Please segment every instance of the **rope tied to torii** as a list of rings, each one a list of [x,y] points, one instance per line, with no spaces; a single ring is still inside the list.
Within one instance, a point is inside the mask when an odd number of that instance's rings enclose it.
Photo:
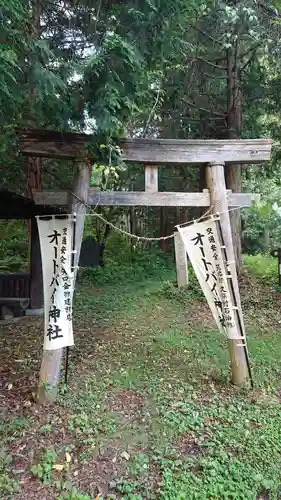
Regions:
[[[158,237],[152,237],[140,236],[129,232],[117,226],[108,220],[96,211],[96,209],[99,205],[98,201],[94,208],[92,213],[81,214],[77,213],[75,217],[80,216],[84,217],[89,216],[95,217],[101,220],[104,224],[108,225],[113,229],[118,232],[131,239],[135,239],[138,241],[153,241],[157,242],[172,239],[174,238],[174,233],[166,236]],[[178,225],[179,227],[183,227],[187,225],[197,223],[201,221],[209,218],[213,216],[218,217],[222,214],[225,213],[246,208],[250,208],[247,205],[236,207],[229,208],[227,211],[214,213],[214,209],[217,204],[212,204],[208,209],[203,215],[198,218],[194,219]],[[83,200],[69,189],[68,188],[68,192],[74,197],[82,204],[89,209],[93,208]]]

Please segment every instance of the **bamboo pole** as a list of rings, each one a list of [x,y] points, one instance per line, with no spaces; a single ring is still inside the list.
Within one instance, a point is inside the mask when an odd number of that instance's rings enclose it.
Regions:
[[[57,396],[63,353],[63,348],[50,351],[43,351],[43,355],[40,372],[37,395],[37,400],[38,404],[45,404],[53,402]],[[77,215],[81,215],[85,214],[87,209],[85,204],[79,200],[87,201],[88,190],[90,181],[91,171],[91,167],[90,162],[85,162],[81,163],[77,163],[74,173],[72,191],[73,194],[69,196],[68,213],[76,213]],[[78,265],[84,228],[84,216],[78,216],[75,226],[76,255],[75,253],[74,267]],[[75,270],[74,283],[76,278],[77,266]]]
[[[227,195],[224,172],[224,163],[210,163],[206,169],[206,177],[207,183],[210,193],[210,197],[213,213],[217,213],[220,212],[221,230],[229,261],[231,262],[231,272],[233,280],[234,291],[238,307],[241,309],[241,305],[236,268],[235,262],[235,258],[228,206]],[[230,358],[231,378],[232,383],[239,386],[244,385],[249,376],[246,356],[244,347],[241,345],[244,343],[237,339],[228,339],[229,354]],[[242,328],[244,332],[244,326],[242,321]]]

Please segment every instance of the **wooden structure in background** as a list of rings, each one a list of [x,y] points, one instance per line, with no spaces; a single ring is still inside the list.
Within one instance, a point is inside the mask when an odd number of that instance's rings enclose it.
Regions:
[[[221,219],[222,232],[228,254],[233,262],[232,269],[238,303],[240,301],[238,289],[238,284],[234,262],[234,253],[228,206],[249,206],[255,195],[231,193],[227,191],[224,178],[224,165],[260,163],[269,160],[271,151],[272,141],[268,140],[177,140],[155,139],[123,139],[119,143],[124,161],[134,163],[140,163],[145,165],[145,192],[131,192],[119,191],[102,193],[89,189],[89,168],[86,159],[86,146],[90,138],[89,135],[39,130],[23,130],[19,133],[20,149],[21,153],[28,156],[55,158],[76,159],[80,166],[76,171],[72,188],[72,192],[76,201],[71,200],[66,192],[34,192],[34,200],[39,204],[49,203],[53,205],[67,206],[78,213],[85,213],[86,208],[83,202],[90,205],[159,206],[213,206],[213,212],[223,212]],[[207,178],[208,190],[201,193],[164,193],[158,192],[158,172],[157,165],[162,164],[184,165],[189,164],[193,166],[205,164],[207,168]],[[243,346],[236,341],[229,341],[232,383],[239,385],[245,382],[248,376],[247,364]],[[53,363],[45,364],[44,375],[39,382],[52,384],[54,380],[53,375],[55,368]],[[177,266],[179,279],[184,281],[182,267],[182,251],[177,247]],[[83,227],[77,229],[76,241],[78,256],[80,251]],[[41,393],[41,403],[48,399],[47,393]],[[59,363],[63,353],[56,353],[55,358]],[[44,364],[44,353],[42,365]]]
[[[36,205],[34,201],[28,198],[3,189],[0,193],[0,219],[12,220],[10,219],[30,221],[31,235],[30,234],[31,245],[30,268],[28,273],[0,273],[0,304],[12,305],[18,303],[22,304],[25,309],[25,313],[31,315],[37,314],[43,308],[43,288],[41,258],[40,246],[37,225],[35,217],[38,215],[48,215],[62,212],[57,208],[44,205]]]

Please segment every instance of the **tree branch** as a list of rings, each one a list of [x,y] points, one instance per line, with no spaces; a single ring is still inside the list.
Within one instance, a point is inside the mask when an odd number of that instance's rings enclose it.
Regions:
[[[238,57],[241,59],[242,59],[251,52],[254,51],[261,46],[261,42],[255,44],[242,54]]]
[[[157,95],[155,101],[148,118],[143,131],[142,136],[143,137],[145,137],[147,130],[154,113],[158,103],[160,95],[161,89],[160,85],[157,92]]]
[[[223,80],[227,78],[227,75],[222,76],[214,75],[201,71],[202,75],[203,75],[209,78],[218,79]]]
[[[200,61],[210,66],[211,67],[225,71],[227,70],[227,67],[225,66],[218,65],[207,60],[201,57],[197,56],[195,57],[188,57],[187,59],[195,61],[195,60]]]
[[[269,6],[262,2],[258,2],[259,6],[268,14],[272,17],[276,18],[280,17],[280,13],[279,15],[278,10],[271,6]]]
[[[215,43],[221,46],[223,46],[223,43],[215,38],[209,34],[207,33],[203,30],[195,25],[191,25],[191,27],[200,33],[204,36],[205,36]]]
[[[240,72],[243,72],[250,63],[252,59],[252,57],[250,57],[244,65],[240,68]]]
[[[254,53],[251,54],[251,55],[245,63],[240,69],[241,72],[244,71],[251,61],[254,55]],[[261,45],[259,44],[254,48],[252,49],[252,53],[253,52]],[[246,54],[247,53],[243,54],[246,55]],[[249,54],[249,51],[248,52]]]
[[[205,112],[212,115],[220,117],[222,119],[227,117],[227,114],[225,113],[221,113],[209,110],[205,108],[199,107],[195,104],[190,101],[186,98],[185,97],[184,102],[187,104],[195,108],[200,111]]]
[[[102,0],[100,0],[98,6],[96,16],[94,28],[94,34],[96,35],[97,30],[97,26],[99,19],[100,12],[102,4]]]
[[[182,119],[183,121],[187,121],[193,123],[197,123],[202,121],[202,117],[195,118],[183,117]],[[210,121],[220,121],[224,119],[221,117],[215,116],[207,118]],[[225,118],[226,120],[226,117]]]

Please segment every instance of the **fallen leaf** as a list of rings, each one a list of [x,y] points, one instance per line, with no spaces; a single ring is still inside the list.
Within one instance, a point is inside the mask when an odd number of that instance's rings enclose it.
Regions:
[[[12,473],[15,474],[23,474],[25,471],[25,469],[12,469]]]
[[[121,457],[125,459],[127,462],[130,458],[130,455],[125,451],[124,450],[121,454]]]
[[[66,463],[70,463],[71,461],[71,455],[67,452],[65,453]]]
[[[53,469],[60,472],[64,469],[64,465],[62,464],[55,464],[54,466],[53,464]]]
[[[19,446],[16,450],[16,452],[23,451],[25,449],[27,445],[26,444]]]

